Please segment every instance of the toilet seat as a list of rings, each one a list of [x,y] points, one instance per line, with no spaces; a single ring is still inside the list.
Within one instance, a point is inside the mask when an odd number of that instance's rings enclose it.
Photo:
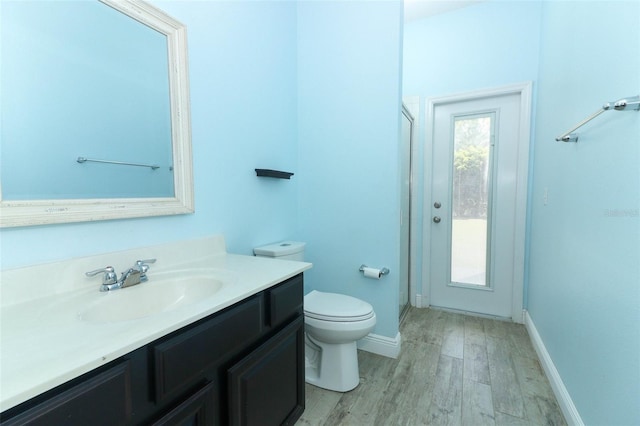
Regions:
[[[373,312],[365,316],[349,317],[339,317],[323,315],[316,314],[305,312],[306,317],[315,319],[323,321],[334,322],[354,322],[363,321],[371,318],[374,316]]]
[[[304,312],[305,316],[323,321],[338,322],[355,322],[368,320],[374,316],[373,307],[368,303],[356,298],[341,294],[319,292],[314,290],[304,297]]]

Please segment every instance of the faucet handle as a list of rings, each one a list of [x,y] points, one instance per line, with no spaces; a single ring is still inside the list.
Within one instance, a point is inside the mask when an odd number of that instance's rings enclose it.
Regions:
[[[103,285],[109,285],[117,283],[117,274],[112,266],[108,266],[103,268],[92,271],[85,272],[86,277],[91,277],[99,274],[104,272],[103,281]]]
[[[140,273],[140,281],[143,282],[147,281],[148,277],[147,279],[146,273],[149,269],[149,264],[151,263],[155,263],[157,259],[153,258],[155,259],[138,260],[135,264],[135,269],[137,269]]]

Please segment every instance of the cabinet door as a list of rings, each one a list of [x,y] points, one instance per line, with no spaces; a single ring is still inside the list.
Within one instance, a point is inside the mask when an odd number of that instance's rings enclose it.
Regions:
[[[232,425],[254,425],[265,426],[295,423],[304,410],[304,318],[300,316],[245,358],[236,364],[228,371],[229,387],[229,420]]]
[[[2,426],[17,425],[40,425],[44,426],[59,425],[107,425],[112,426],[129,424],[131,417],[131,393],[130,364],[126,361],[83,381],[63,392],[39,404],[17,416],[2,422]]]
[[[215,390],[213,384],[209,383],[192,395],[179,405],[153,424],[153,426],[175,426],[177,425],[184,426],[188,425],[193,426],[208,426],[214,423]]]

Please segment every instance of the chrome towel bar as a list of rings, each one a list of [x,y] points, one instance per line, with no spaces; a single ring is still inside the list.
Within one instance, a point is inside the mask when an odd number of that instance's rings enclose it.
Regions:
[[[614,102],[607,102],[597,111],[560,136],[556,137],[556,141],[569,142],[578,142],[578,135],[573,132],[606,111],[612,109],[620,111],[625,110],[631,110],[640,111],[640,95],[620,99]]]
[[[135,163],[116,161],[107,160],[91,159],[83,157],[78,157],[77,160],[78,163],[91,162],[104,163],[122,165],[135,166],[152,168],[150,169],[155,170],[161,167],[157,165],[149,165],[145,164]]]

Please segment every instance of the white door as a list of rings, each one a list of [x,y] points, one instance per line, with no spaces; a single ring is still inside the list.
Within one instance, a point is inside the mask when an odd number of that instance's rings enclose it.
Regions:
[[[523,112],[522,92],[509,92],[483,96],[457,97],[453,100],[431,103],[432,147],[430,204],[425,205],[425,215],[429,215],[430,251],[429,267],[430,304],[439,307],[509,318],[521,322],[524,242],[524,217],[526,206],[526,181],[528,149],[528,134],[522,130],[528,129],[528,116]]]

